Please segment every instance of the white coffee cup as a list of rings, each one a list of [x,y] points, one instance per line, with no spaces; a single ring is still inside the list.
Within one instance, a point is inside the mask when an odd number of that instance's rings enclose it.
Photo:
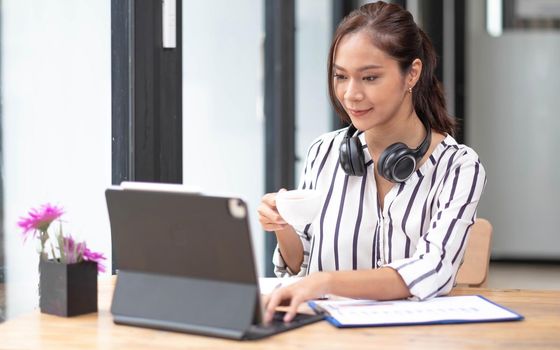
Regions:
[[[283,219],[290,225],[305,225],[311,223],[317,215],[321,207],[322,199],[321,192],[316,190],[292,190],[288,191],[278,192],[276,198],[276,206]]]

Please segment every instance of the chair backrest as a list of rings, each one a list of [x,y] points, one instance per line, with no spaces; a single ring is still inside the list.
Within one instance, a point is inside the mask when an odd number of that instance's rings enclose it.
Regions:
[[[460,285],[479,286],[484,286],[486,282],[488,274],[491,249],[492,232],[493,230],[492,226],[488,220],[479,218],[474,223],[469,234],[468,240],[463,262],[459,269],[456,279],[456,284]]]

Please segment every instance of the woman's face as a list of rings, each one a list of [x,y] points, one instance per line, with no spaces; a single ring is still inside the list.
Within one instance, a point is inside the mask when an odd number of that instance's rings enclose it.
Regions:
[[[346,35],[339,41],[336,51],[333,68],[334,72],[333,82],[335,95],[351,119],[353,125],[360,130],[365,130],[384,125],[393,120],[395,115],[400,115],[407,95],[409,86],[405,82],[405,77],[401,72],[398,62],[373,45],[370,35],[363,31]]]

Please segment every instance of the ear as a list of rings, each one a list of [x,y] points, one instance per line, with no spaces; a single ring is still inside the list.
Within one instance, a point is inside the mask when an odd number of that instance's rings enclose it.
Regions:
[[[422,61],[417,58],[413,60],[413,61],[408,72],[407,77],[406,75],[407,88],[414,88],[414,87],[420,78],[420,77],[422,70]]]

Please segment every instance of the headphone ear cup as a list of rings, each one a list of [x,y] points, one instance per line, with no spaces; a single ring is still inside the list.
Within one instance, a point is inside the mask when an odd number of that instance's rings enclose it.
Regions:
[[[363,151],[361,143],[358,136],[351,136],[358,130],[352,125],[350,125],[339,147],[339,164],[347,175],[356,176],[362,176],[365,172],[365,164]]]
[[[414,149],[411,149],[402,142],[398,142],[391,145],[384,150],[378,159],[377,166],[378,173],[384,178],[395,183],[401,183],[405,181],[413,174],[416,169],[417,164],[428,151],[431,141],[431,129],[428,119],[420,118],[426,130],[426,136],[418,148]]]
[[[349,156],[350,162],[352,166],[353,172],[354,173],[350,175],[359,176],[363,176],[365,172],[365,161],[363,152],[362,145],[358,137],[353,137],[348,140]]]
[[[391,145],[384,150],[380,156],[378,160],[377,169],[379,174],[386,179],[392,182],[402,182],[401,171],[396,171],[395,166],[401,163],[402,159],[411,153],[410,150],[404,143],[399,142]],[[393,176],[397,174],[397,177]]]
[[[353,175],[354,172],[352,168],[351,159],[350,153],[349,138],[344,138],[340,145],[339,150],[339,162],[342,168],[346,174]]]
[[[414,173],[416,169],[417,161],[413,154],[412,150],[407,149],[401,154],[395,157],[395,162],[392,168],[392,176],[398,183],[404,182]]]

